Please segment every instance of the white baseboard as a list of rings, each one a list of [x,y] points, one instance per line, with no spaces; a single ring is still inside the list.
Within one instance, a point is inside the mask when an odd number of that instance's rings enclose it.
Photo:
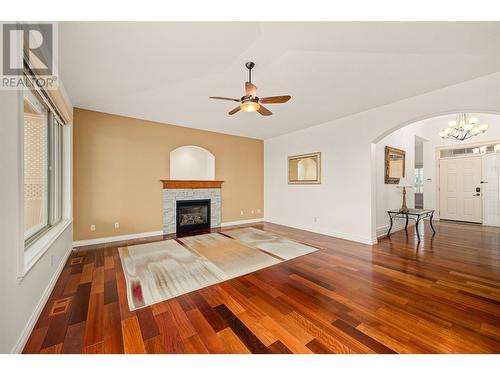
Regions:
[[[73,241],[73,247],[92,245],[119,241],[123,241],[133,239],[163,235],[163,231],[158,231],[130,234],[99,238],[85,240]]]
[[[268,219],[264,221],[271,223],[279,225],[287,226],[293,228],[308,231],[333,237],[346,240],[360,243],[369,245],[373,245],[377,243],[376,239],[362,237],[358,236],[354,236],[346,233],[335,231],[325,231],[319,230],[315,228],[296,226],[286,223],[279,222]]]
[[[72,247],[69,247],[65,254],[63,256],[60,263],[57,268],[50,281],[40,298],[35,308],[26,325],[14,347],[12,348],[11,353],[13,354],[17,354],[21,353],[42,311],[45,306],[60,275],[72,251]]]
[[[225,222],[221,223],[221,227],[225,227],[229,226],[246,224],[262,222],[265,220],[262,218],[258,218],[256,219],[251,219],[236,221],[229,222]]]
[[[120,241],[124,241],[134,239],[148,237],[163,235],[164,234],[162,230],[159,231],[147,232],[115,236],[98,238],[86,240],[73,241],[73,247],[77,247],[105,243]],[[259,218],[257,219],[251,219],[238,221],[228,222],[221,223],[221,227],[261,222],[263,221],[263,218]]]

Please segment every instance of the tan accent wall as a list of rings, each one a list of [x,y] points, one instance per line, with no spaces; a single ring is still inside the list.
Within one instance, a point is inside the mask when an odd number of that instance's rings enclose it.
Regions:
[[[236,221],[263,217],[263,171],[264,149],[262,140],[233,136],[120,116],[75,108],[73,137],[74,157],[73,185],[74,193],[74,240],[81,240],[162,230],[162,179],[169,179],[169,155],[172,150],[183,145],[194,145],[202,147],[214,154],[216,163],[216,179],[225,181],[222,190],[222,222]],[[90,232],[90,224],[96,224],[96,231]],[[114,229],[114,222],[120,222],[120,229]]]

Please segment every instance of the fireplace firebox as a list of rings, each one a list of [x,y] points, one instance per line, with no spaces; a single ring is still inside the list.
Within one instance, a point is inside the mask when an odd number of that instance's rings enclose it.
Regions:
[[[197,231],[210,230],[211,226],[211,215],[210,211],[211,203],[210,199],[204,199],[200,200],[178,200],[176,203],[176,234],[183,234]]]

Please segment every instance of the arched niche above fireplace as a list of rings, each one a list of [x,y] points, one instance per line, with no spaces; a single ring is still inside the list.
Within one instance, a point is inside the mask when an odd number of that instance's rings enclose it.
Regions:
[[[177,148],[170,152],[170,180],[215,180],[215,156],[207,150],[201,147],[192,145],[185,145]]]

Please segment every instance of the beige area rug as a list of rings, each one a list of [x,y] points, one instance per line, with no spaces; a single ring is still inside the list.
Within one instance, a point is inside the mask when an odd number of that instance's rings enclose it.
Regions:
[[[131,311],[150,305],[233,278],[268,267],[299,256],[314,252],[317,248],[299,243],[255,228],[243,228],[213,233],[126,247],[122,247],[118,249],[126,281],[128,302]]]

